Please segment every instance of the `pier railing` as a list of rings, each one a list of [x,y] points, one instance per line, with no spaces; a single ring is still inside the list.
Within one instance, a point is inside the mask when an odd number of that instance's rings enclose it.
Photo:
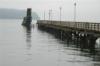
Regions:
[[[57,26],[66,27],[77,29],[87,30],[100,32],[100,23],[96,23],[84,22],[79,22],[65,21],[56,21],[42,20],[38,20],[37,23],[41,24],[39,23],[47,25],[53,25]]]

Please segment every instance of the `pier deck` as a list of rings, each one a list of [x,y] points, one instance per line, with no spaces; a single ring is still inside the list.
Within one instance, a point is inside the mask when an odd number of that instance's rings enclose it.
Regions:
[[[65,21],[55,21],[43,20],[39,20],[37,21],[38,27],[39,29],[43,30],[52,34],[56,37],[60,38],[62,40],[66,40],[64,41],[68,40],[66,41],[73,40],[74,38],[75,43],[77,40],[77,42],[76,46],[81,48],[82,50],[85,49],[89,49],[92,53],[95,49],[96,43],[95,44],[96,40],[100,37],[100,23],[96,23],[84,22],[79,22]]]
[[[37,23],[39,25],[46,26],[44,27],[49,27],[62,30],[67,31],[76,31],[88,34],[92,34],[98,37],[100,37],[100,23],[96,23],[84,22],[79,22],[65,21],[56,21],[42,20],[38,20]]]

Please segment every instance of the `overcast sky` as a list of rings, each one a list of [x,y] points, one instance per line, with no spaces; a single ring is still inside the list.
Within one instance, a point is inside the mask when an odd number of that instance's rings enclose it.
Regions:
[[[43,17],[44,10],[46,13],[46,19],[48,19],[48,10],[51,9],[53,10],[52,15],[53,17],[52,18],[57,20],[58,18],[59,20],[59,7],[62,6],[62,20],[73,20],[73,16],[74,2],[78,3],[77,4],[77,21],[91,21],[100,22],[100,0],[0,0],[0,8],[8,8],[21,9],[25,9],[29,7],[33,8],[33,12],[34,11],[38,13],[40,17]]]

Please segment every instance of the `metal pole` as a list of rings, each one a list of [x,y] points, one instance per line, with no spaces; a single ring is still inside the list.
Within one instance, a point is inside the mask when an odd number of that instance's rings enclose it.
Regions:
[[[49,13],[49,21],[50,19],[50,9],[48,15]]]
[[[74,22],[76,22],[76,3],[74,3]]]
[[[52,25],[52,8],[50,11],[50,19]]]
[[[44,12],[44,21],[45,19],[45,10]]]
[[[52,10],[49,10],[49,20],[51,23],[52,25],[52,20],[51,22],[52,18]]]
[[[59,7],[60,11],[60,21],[61,23],[62,15],[62,7]]]
[[[62,7],[61,6],[59,7],[60,11],[60,25],[61,25],[62,13]],[[62,38],[62,36],[63,34],[61,29],[60,34],[61,32],[61,37],[60,37],[62,41],[63,36]]]
[[[76,17],[76,1],[74,4],[74,16],[75,28],[77,28]]]
[[[52,8],[50,11],[50,20],[52,20]]]

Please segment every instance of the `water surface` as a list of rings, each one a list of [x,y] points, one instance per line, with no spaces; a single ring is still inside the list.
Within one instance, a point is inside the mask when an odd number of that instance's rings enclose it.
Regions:
[[[43,31],[37,29],[36,24],[34,27],[28,28],[21,26],[22,20],[0,20],[0,66],[100,66],[100,57],[97,55],[91,55],[91,54],[87,52],[83,52],[74,47],[70,46],[69,46],[64,42],[56,38],[52,35]]]

